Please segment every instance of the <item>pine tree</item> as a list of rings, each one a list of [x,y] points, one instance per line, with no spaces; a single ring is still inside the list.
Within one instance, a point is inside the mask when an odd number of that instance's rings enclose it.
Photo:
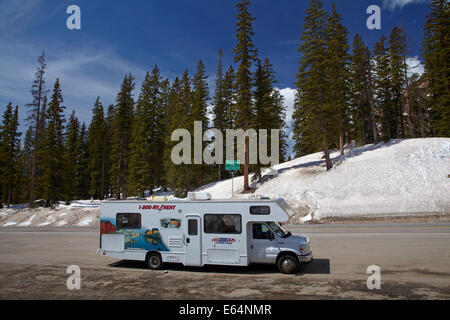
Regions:
[[[46,117],[47,119],[47,126],[44,132],[39,152],[39,157],[41,160],[42,174],[39,178],[39,183],[42,193],[41,195],[46,201],[47,206],[55,204],[64,197],[64,189],[60,187],[64,185],[65,171],[64,160],[64,124],[65,122],[63,100],[59,79],[57,79],[55,83],[51,100],[48,106]]]
[[[105,155],[104,178],[104,197],[108,198],[112,196],[113,184],[111,173],[112,161],[113,157],[111,153],[112,146],[112,142],[113,130],[112,132],[114,117],[114,112],[115,110],[114,105],[110,105],[108,108],[105,119],[105,130],[106,134],[105,139]]]
[[[376,44],[374,49],[375,71],[375,90],[377,98],[376,101],[376,107],[378,111],[379,119],[381,126],[382,137],[385,142],[389,141],[393,136],[392,130],[396,129],[394,120],[395,116],[393,111],[391,90],[392,88],[390,59],[388,51],[385,46],[386,38],[383,36]]]
[[[141,93],[136,108],[136,120],[133,129],[133,140],[131,146],[130,177],[130,188],[132,193],[142,197],[147,189],[152,193],[155,186],[161,185],[164,173],[163,168],[163,153],[165,134],[164,117],[165,111],[164,98],[162,94],[162,86],[160,72],[156,65],[151,74],[147,73],[141,89]]]
[[[105,189],[105,185],[106,161],[106,141],[108,138],[108,133],[106,129],[106,124],[103,106],[98,96],[92,111],[93,115],[88,131],[88,141],[89,159],[88,164],[90,175],[90,181],[89,194],[95,199],[104,199]]]
[[[44,129],[39,125],[42,123],[40,118],[42,113],[41,108],[46,91],[45,90],[45,74],[46,64],[45,53],[43,52],[41,56],[39,56],[37,60],[39,65],[36,72],[31,91],[33,100],[32,103],[28,104],[30,114],[29,118],[33,131],[34,140],[33,143],[33,149],[31,167],[31,176],[29,198],[30,207],[32,206],[35,198],[34,190],[37,176],[37,154],[39,150],[40,139],[42,135],[41,132]]]
[[[77,182],[76,180],[77,188],[77,197],[81,199],[88,199],[89,197],[90,178],[89,165],[89,158],[88,135],[87,125],[83,122],[81,126],[78,143],[78,151],[79,149],[77,160]]]
[[[265,59],[264,64],[258,63],[257,69],[255,73],[255,89],[253,94],[254,98],[254,117],[251,126],[258,132],[262,129],[267,130],[267,147],[271,146],[270,142],[272,138],[271,131],[273,129],[279,129],[280,133],[279,150],[267,149],[269,155],[274,152],[278,152],[282,161],[284,158],[286,146],[286,138],[282,130],[286,124],[284,120],[286,115],[283,98],[279,91],[274,88],[275,81],[273,68],[268,59]],[[252,166],[252,172],[254,170],[253,181],[259,180],[262,176],[262,168],[264,167],[258,159],[258,164]]]
[[[336,10],[334,2],[332,8],[332,13],[328,20],[326,31],[326,60],[325,60],[328,85],[327,95],[328,97],[328,103],[331,109],[338,109],[333,113],[337,114],[337,119],[338,123],[332,128],[328,130],[338,129],[340,154],[344,155],[344,141],[348,127],[348,65],[348,61],[349,57],[348,52],[349,47],[347,41],[347,36],[348,32],[341,22],[342,16]]]
[[[374,111],[372,107],[373,103],[373,86],[371,74],[372,72],[371,53],[364,43],[360,35],[358,34],[354,36],[353,47],[353,53],[350,59],[349,71],[350,73],[350,102],[351,134],[351,138],[362,144],[377,143],[377,134]]]
[[[436,136],[445,137],[450,137],[450,44],[450,3],[445,0],[431,0],[430,6],[431,12],[427,17],[424,29],[425,32],[422,49],[425,62],[426,85],[431,96],[430,103],[430,116],[431,134]]]
[[[407,122],[404,116],[404,107],[406,103],[404,89],[406,84],[405,80],[406,60],[406,36],[403,30],[399,27],[394,27],[391,33],[389,41],[390,69],[391,75],[390,74],[392,89],[391,88],[392,102],[392,118],[390,121],[390,130],[392,138],[402,138],[406,136]]]
[[[320,149],[324,151],[327,170],[332,169],[332,164],[329,153],[329,141],[333,141],[333,131],[331,130],[336,123],[335,119],[333,118],[334,112],[327,100],[327,82],[326,65],[324,62],[326,59],[326,27],[327,13],[322,9],[322,3],[318,0],[310,0],[310,5],[306,12],[306,16],[304,22],[303,32],[301,37],[302,43],[298,50],[302,55],[296,81],[297,92],[293,117],[294,121],[293,135],[296,142],[294,148],[298,156],[304,154],[315,152]]]
[[[65,150],[65,157],[64,178],[65,200],[68,201],[75,200],[78,195],[77,176],[79,150],[79,144],[80,124],[78,119],[75,114],[75,111],[73,111],[68,121],[66,129]]]
[[[174,191],[176,196],[185,196],[187,191],[194,190],[195,186],[192,183],[191,175],[192,165],[182,164],[176,165],[172,162],[171,155],[171,149],[180,142],[175,142],[171,141],[171,135],[174,130],[182,128],[192,132],[193,128],[192,113],[192,89],[191,80],[187,69],[185,71],[181,80],[176,78],[172,85],[168,98],[167,115],[168,115],[167,124],[166,146],[167,150],[165,157],[165,166],[167,182],[168,186]]]
[[[234,50],[235,57],[234,58],[235,63],[240,63],[239,67],[236,74],[236,79],[235,83],[237,112],[236,125],[241,127],[246,133],[253,114],[252,109],[252,98],[251,93],[252,83],[252,74],[251,70],[252,62],[256,61],[256,56],[257,52],[251,38],[254,34],[251,23],[255,20],[248,11],[250,1],[246,0],[241,0],[236,6],[239,11],[237,16],[236,31],[237,44]],[[244,191],[249,189],[248,173],[249,153],[249,141],[246,137],[244,151]]]
[[[408,97],[410,101],[410,117],[412,125],[412,137],[419,137],[424,138],[430,134],[429,114],[430,114],[428,105],[430,100],[428,97],[425,82],[425,76],[418,76],[417,74],[413,74],[409,81]]]
[[[0,175],[1,179],[0,183],[1,189],[1,202],[7,203],[8,209],[13,201],[13,193],[15,190],[15,183],[17,182],[18,168],[18,163],[20,152],[20,137],[21,133],[18,132],[19,121],[18,120],[18,106],[13,111],[12,103],[9,103],[5,111],[0,129]]]
[[[227,106],[225,105],[224,92],[223,86],[224,78],[222,60],[223,54],[220,48],[217,57],[217,61],[216,84],[216,88],[213,99],[212,107],[213,125],[215,129],[219,130],[222,134],[222,136],[225,136],[225,131],[227,128],[225,125],[226,123],[226,116]],[[221,181],[224,174],[224,168],[223,164],[217,164],[217,181]],[[231,127],[228,128],[231,129]]]
[[[114,113],[114,118],[112,126],[111,159],[111,169],[110,167],[111,180],[116,199],[127,198],[128,196],[128,180],[129,154],[132,130],[132,126],[134,114],[134,106],[133,91],[135,86],[133,81],[135,80],[130,73],[129,75],[125,76],[119,93],[117,97],[117,104]]]
[[[31,176],[31,168],[33,149],[33,127],[29,126],[25,134],[25,137],[18,164],[18,169],[19,173],[17,177],[18,178],[17,187],[17,203],[21,203],[29,201],[30,188],[29,188]]]
[[[200,60],[197,66],[197,71],[192,80],[192,95],[191,102],[192,100],[191,122],[198,121],[202,122],[202,133],[206,132],[209,127],[209,121],[207,115],[208,109],[207,111],[209,96],[209,91],[207,81],[208,77],[203,62]],[[202,163],[194,163],[194,154],[192,154],[192,167],[190,171],[190,177],[192,188],[198,188],[211,179],[212,167]],[[206,144],[203,142],[201,147],[202,153]],[[191,136],[194,137],[194,131],[192,126]],[[194,150],[194,141],[192,141],[192,150]]]

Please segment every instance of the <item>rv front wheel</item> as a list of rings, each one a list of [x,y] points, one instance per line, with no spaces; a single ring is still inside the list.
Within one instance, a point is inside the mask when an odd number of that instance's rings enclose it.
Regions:
[[[161,269],[163,265],[162,259],[160,254],[158,253],[150,253],[149,255],[148,253],[146,260],[147,266],[149,269],[156,270]]]
[[[279,271],[285,274],[291,274],[295,272],[298,268],[298,259],[292,255],[288,254],[280,257],[277,264]]]

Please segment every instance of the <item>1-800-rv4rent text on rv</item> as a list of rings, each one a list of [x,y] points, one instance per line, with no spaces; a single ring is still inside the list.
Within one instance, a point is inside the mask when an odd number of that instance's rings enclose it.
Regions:
[[[287,222],[294,212],[283,199],[238,200],[211,200],[211,195],[207,193],[190,193],[187,200],[181,200],[161,202],[136,200],[108,201],[101,204],[100,217],[100,243],[99,254],[121,259],[146,261],[147,266],[152,269],[161,269],[164,263],[180,263],[186,266],[221,265],[247,266],[251,263],[259,263],[276,264],[282,273],[295,273],[300,263],[310,262],[313,258],[308,237],[293,234],[283,229],[277,222]]]

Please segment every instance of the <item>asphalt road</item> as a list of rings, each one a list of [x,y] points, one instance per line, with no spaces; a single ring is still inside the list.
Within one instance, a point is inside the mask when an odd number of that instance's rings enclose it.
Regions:
[[[0,299],[241,299],[450,299],[450,223],[429,223],[419,224],[403,223],[399,224],[345,224],[284,226],[294,233],[304,234],[310,237],[315,259],[312,263],[302,266],[297,275],[282,275],[272,266],[258,265],[247,267],[207,266],[203,268],[193,268],[170,264],[162,271],[152,271],[145,269],[143,263],[118,260],[97,255],[98,239],[98,228],[0,228]],[[66,284],[67,278],[66,267],[77,264],[81,270],[81,290],[68,290]],[[368,277],[367,268],[372,265],[378,266],[381,271],[381,289],[368,290],[366,283]]]

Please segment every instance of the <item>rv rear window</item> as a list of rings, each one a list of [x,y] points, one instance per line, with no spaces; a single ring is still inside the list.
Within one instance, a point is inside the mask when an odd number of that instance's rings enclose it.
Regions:
[[[250,209],[250,214],[253,215],[269,215],[270,213],[270,207],[268,206],[251,206]]]
[[[116,225],[118,229],[140,229],[141,227],[141,215],[138,213],[117,213],[116,220]]]
[[[205,233],[212,234],[241,234],[242,229],[241,224],[242,224],[241,219],[242,221],[241,215],[231,214],[204,214],[204,229]]]

